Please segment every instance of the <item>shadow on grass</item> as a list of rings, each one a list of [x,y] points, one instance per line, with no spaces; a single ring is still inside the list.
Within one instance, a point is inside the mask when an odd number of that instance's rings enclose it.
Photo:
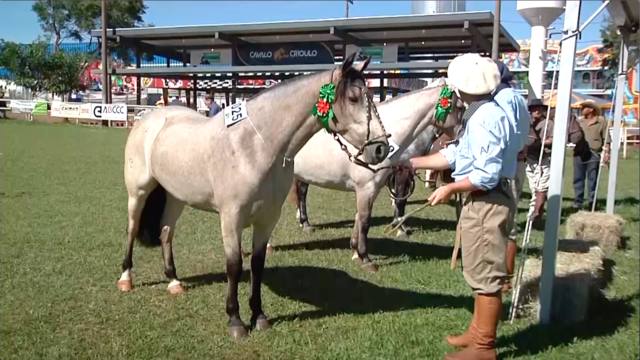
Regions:
[[[498,339],[500,346],[514,348],[500,353],[501,357],[515,357],[536,355],[550,348],[574,343],[577,340],[585,340],[614,334],[617,330],[625,326],[634,313],[633,301],[639,297],[638,293],[624,298],[612,300],[601,298],[590,308],[588,321],[583,323],[571,325],[555,325],[545,326],[536,324],[512,335]]]
[[[388,258],[397,257],[407,257],[412,260],[446,259],[450,259],[453,248],[450,246],[446,246],[381,238],[368,238],[368,248],[369,254]],[[273,246],[275,251],[319,250],[328,250],[339,249],[350,250],[349,238],[337,238],[339,239],[318,240],[282,245]]]
[[[408,226],[432,231],[447,230],[455,230],[457,222],[455,218],[450,220],[436,219],[431,219],[420,217],[420,213],[415,215],[419,215],[408,219],[405,223]],[[354,224],[354,220],[342,220],[333,222],[314,224],[314,227],[321,229],[332,228],[352,228]],[[387,216],[373,216],[370,221],[370,226],[374,227],[379,226],[385,226],[389,224],[393,221],[393,217]]]
[[[277,295],[291,300],[305,303],[318,308],[299,313],[286,315],[272,319],[274,323],[299,319],[314,319],[328,317],[343,314],[369,314],[381,312],[394,312],[428,307],[449,308],[465,308],[471,311],[473,298],[469,296],[457,296],[426,293],[383,287],[352,277],[346,272],[334,269],[306,266],[286,266],[265,269],[264,284]]]

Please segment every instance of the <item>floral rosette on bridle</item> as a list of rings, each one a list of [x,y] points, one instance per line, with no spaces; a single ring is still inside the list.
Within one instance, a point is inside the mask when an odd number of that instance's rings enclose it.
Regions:
[[[322,85],[320,89],[317,103],[313,106],[312,115],[316,116],[326,130],[330,130],[329,126],[329,122],[334,116],[334,114],[332,106],[335,100],[336,95],[335,92],[335,84],[331,83]]]
[[[439,95],[438,101],[436,107],[435,118],[437,122],[444,123],[448,115],[452,110],[452,103],[453,91],[446,84],[442,89]]]

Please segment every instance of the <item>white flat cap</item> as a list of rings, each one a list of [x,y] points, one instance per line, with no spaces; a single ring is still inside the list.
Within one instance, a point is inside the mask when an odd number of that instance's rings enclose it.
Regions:
[[[468,53],[457,57],[452,60],[448,67],[448,75],[449,83],[455,88],[465,93],[473,95],[482,95],[491,93],[500,83],[500,75],[498,67],[494,61],[488,58],[483,57],[476,53]]]

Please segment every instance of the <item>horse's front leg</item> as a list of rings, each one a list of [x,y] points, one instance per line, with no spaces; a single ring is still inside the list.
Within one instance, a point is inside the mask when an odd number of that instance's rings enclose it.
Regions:
[[[367,248],[368,233],[370,225],[372,205],[375,198],[376,193],[372,191],[360,190],[356,190],[356,197],[357,207],[356,222],[354,228],[354,233],[352,236],[352,248],[353,246],[353,237],[357,236],[357,242],[356,251],[359,259],[362,263],[363,270],[364,269],[371,272],[376,272],[378,269],[377,265],[370,260]]]
[[[261,291],[261,285],[265,262],[266,248],[269,239],[280,215],[277,211],[274,213],[270,213],[268,219],[263,219],[253,225],[253,249],[251,261],[251,291],[249,303],[252,313],[251,322],[251,326],[257,330],[264,330],[271,327],[267,317],[264,313],[262,308]]]
[[[236,339],[244,338],[248,335],[247,329],[240,316],[238,298],[238,285],[242,272],[241,234],[242,232],[241,216],[236,212],[228,212],[226,213],[221,213],[221,224],[226,263],[226,268],[228,284],[226,303],[226,311],[229,317],[229,331],[231,336]]]

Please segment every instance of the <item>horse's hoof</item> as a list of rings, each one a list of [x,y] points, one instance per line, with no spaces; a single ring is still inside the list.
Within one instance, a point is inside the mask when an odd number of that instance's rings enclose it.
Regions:
[[[409,237],[408,233],[404,230],[403,229],[399,229],[396,233],[396,238],[404,239],[408,239]]]
[[[302,227],[304,232],[309,233],[311,233],[315,231],[315,227],[309,224],[303,224]]]
[[[182,285],[179,281],[176,281],[174,284],[173,281],[171,282],[167,288],[168,293],[171,295],[179,295],[185,293],[186,291]]]
[[[230,326],[229,329],[230,336],[236,340],[240,340],[247,337],[248,335],[247,329],[242,325],[239,325],[235,326]]]
[[[256,319],[255,326],[254,325],[255,330],[259,331],[266,330],[271,328],[271,325],[266,316],[261,316]]]
[[[133,287],[131,279],[127,279],[125,280],[118,280],[117,283],[117,288],[122,292],[127,292],[131,291]]]
[[[351,258],[352,260],[357,262],[361,259],[360,258],[358,254],[357,251],[354,251]]]
[[[374,273],[378,271],[378,266],[374,263],[370,261],[368,262],[366,262],[361,265],[362,269],[368,272]]]

